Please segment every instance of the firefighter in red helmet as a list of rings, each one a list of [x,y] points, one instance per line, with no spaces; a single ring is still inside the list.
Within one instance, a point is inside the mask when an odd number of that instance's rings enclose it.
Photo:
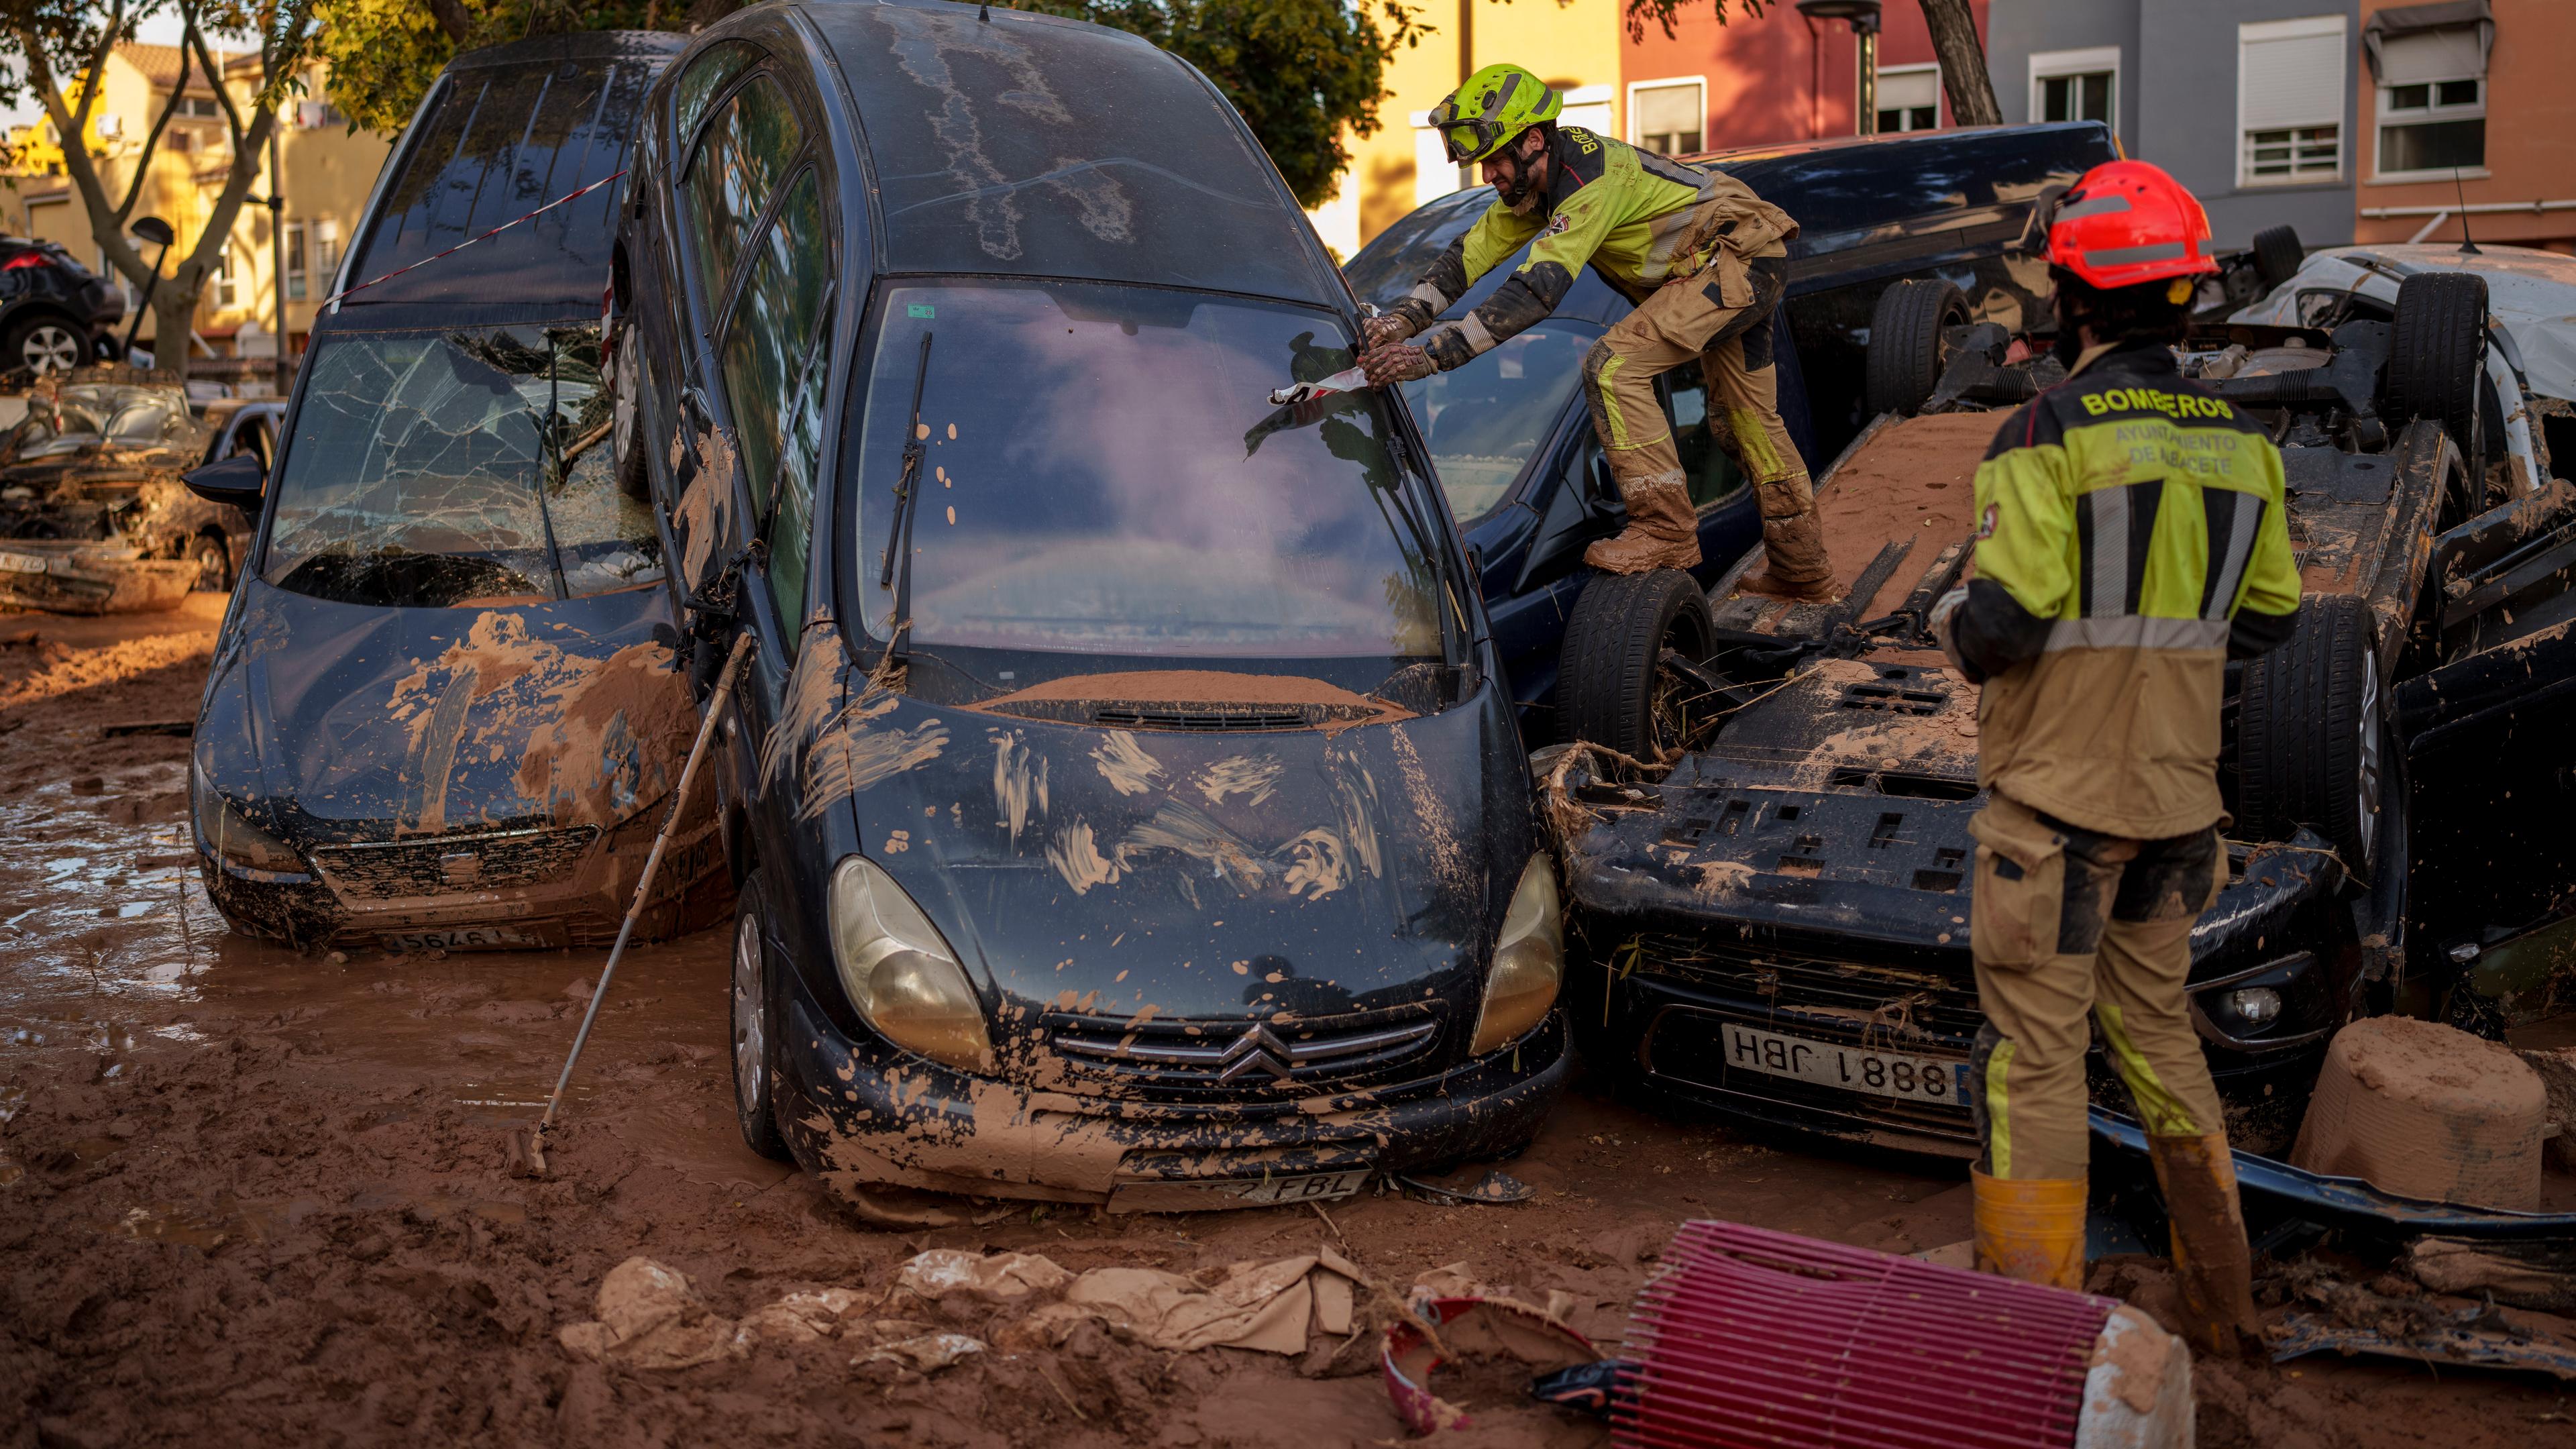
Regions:
[[[2083,1286],[2088,1131],[2085,1057],[2095,1031],[2148,1132],[2193,1340],[2206,1351],[2233,1352],[2262,1343],[2249,1287],[2249,1254],[2218,1100],[2186,1007],[2190,928],[2227,880],[2216,770],[2224,664],[2280,645],[2293,629],[2301,588],[2286,532],[2282,460],[2260,424],[2177,371],[2175,356],[2199,277],[2216,271],[2205,212],[2188,191],[2153,164],[2124,160],[2092,169],[2057,204],[2047,243],[2067,379],[2010,415],[1975,477],[1975,578],[1935,606],[1935,628],[1953,664],[1980,684],[1980,780],[1990,798],[1971,826],[1978,842],[1970,938],[1985,1021],[1971,1065],[1983,1154],[1972,1175],[1978,1259],[1991,1270],[2074,1288]]]

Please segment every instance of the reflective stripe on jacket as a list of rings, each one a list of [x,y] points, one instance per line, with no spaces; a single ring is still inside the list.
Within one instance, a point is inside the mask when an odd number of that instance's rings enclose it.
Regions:
[[[2168,347],[2144,344],[2089,351],[2069,380],[2016,411],[2003,426],[1975,478],[1976,577],[1956,625],[1961,657],[1987,676],[1980,705],[1980,782],[1992,790],[2088,830],[2135,838],[2163,838],[2209,827],[2224,815],[2216,777],[2224,664],[2230,653],[2256,654],[2288,637],[2300,596],[2300,579],[2287,535],[2282,458],[2258,423],[2178,372]]]

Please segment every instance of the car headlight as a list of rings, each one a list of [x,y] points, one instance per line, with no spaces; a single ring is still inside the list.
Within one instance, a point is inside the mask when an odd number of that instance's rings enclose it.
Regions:
[[[885,872],[866,858],[854,855],[843,860],[832,878],[829,895],[830,936],[838,974],[852,1002],[874,1029],[896,1044],[946,1064],[972,1070],[990,1070],[993,1058],[981,1004],[956,956],[920,908]]]
[[[1557,887],[1550,859],[1544,853],[1532,856],[1509,903],[1495,949],[1471,1053],[1480,1056],[1504,1046],[1537,1025],[1554,1004],[1562,979],[1563,935]]]
[[[220,860],[237,867],[280,873],[304,873],[305,865],[292,849],[273,836],[255,826],[192,770],[192,795],[197,831]]]

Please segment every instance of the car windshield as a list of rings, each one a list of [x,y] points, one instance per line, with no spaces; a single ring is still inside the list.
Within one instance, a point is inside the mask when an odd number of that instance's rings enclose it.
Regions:
[[[1461,523],[1478,518],[1499,504],[1580,384],[1582,360],[1598,331],[1559,322],[1530,327],[1459,368],[1405,384],[1403,392],[1425,434],[1450,507]]]
[[[1392,456],[1390,415],[1375,393],[1341,394],[1293,408],[1273,407],[1267,395],[1298,380],[1318,380],[1352,364],[1346,326],[1326,313],[1154,289],[1077,284],[896,287],[886,296],[862,427],[859,532],[853,560],[869,633],[886,638],[894,596],[877,581],[917,378],[925,444],[912,566],[913,642],[1015,650],[1259,658],[1431,657],[1442,651],[1425,495],[1405,483]],[[923,337],[934,338],[923,373]]]
[[[426,607],[597,594],[658,581],[663,567],[650,512],[616,486],[607,446],[609,400],[599,386],[597,325],[508,328],[427,335],[374,334],[325,340],[305,365],[312,369],[279,480],[262,575],[269,583],[298,592],[354,603]]]
[[[184,395],[176,388],[117,384],[78,384],[59,388],[49,396],[41,391],[29,397],[27,415],[9,437],[8,454],[20,460],[54,454],[101,441],[120,447],[152,446],[185,429],[189,415]]]

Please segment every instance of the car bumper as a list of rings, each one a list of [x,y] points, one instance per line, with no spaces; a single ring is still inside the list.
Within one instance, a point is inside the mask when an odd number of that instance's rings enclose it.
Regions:
[[[1282,1178],[1365,1172],[1402,1172],[1511,1151],[1529,1141],[1566,1083],[1570,1065],[1561,1010],[1510,1048],[1425,1078],[1344,1095],[1273,1101],[1161,1101],[1037,1089],[953,1071],[873,1040],[854,1040],[800,998],[789,1002],[780,1065],[781,1127],[798,1160],[836,1190],[889,1186],[980,1196],[1107,1205],[1111,1211],[1175,1211],[1242,1206],[1241,1189]]]

